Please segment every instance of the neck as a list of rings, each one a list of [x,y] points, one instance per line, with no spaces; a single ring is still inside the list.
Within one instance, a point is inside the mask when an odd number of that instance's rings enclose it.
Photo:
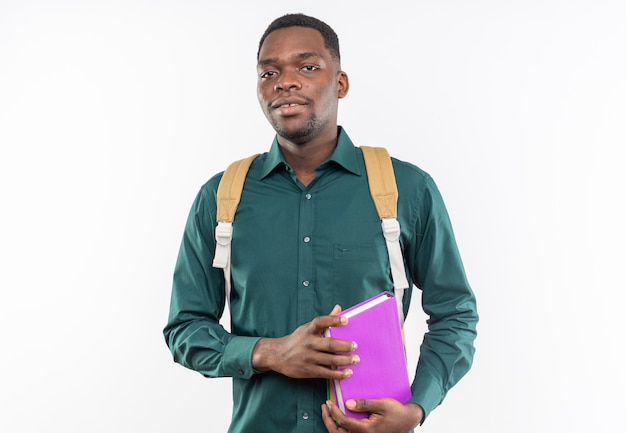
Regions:
[[[334,132],[305,143],[295,143],[285,139],[278,137],[278,142],[284,157],[287,162],[294,170],[298,179],[306,186],[314,179],[315,175],[314,170],[323,162],[328,159],[335,149],[337,142],[337,130],[335,127]]]

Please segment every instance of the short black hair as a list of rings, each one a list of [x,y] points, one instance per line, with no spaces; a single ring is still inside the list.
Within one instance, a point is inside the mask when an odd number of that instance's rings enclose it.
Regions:
[[[338,37],[335,31],[328,25],[319,19],[305,15],[300,12],[295,14],[287,14],[274,20],[267,28],[260,40],[257,55],[258,59],[262,45],[269,34],[279,29],[296,26],[311,28],[320,32],[324,40],[325,47],[330,51],[332,57],[340,62],[340,54]]]

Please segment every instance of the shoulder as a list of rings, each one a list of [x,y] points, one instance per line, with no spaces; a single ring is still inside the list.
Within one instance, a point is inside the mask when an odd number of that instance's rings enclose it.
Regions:
[[[398,190],[399,194],[399,205],[410,209],[413,216],[421,215],[421,218],[426,218],[426,215],[433,212],[445,212],[445,205],[439,189],[433,177],[426,171],[413,163],[397,159],[392,157],[392,162]]]
[[[225,171],[222,171],[216,174],[215,174],[206,181],[200,188],[199,195],[206,197],[216,197],[218,187]]]
[[[411,188],[421,190],[435,185],[433,179],[429,173],[420,167],[412,163],[392,157],[391,159],[398,188]]]

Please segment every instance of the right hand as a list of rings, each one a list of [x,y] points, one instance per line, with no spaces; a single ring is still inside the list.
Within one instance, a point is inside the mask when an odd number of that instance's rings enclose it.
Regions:
[[[353,372],[348,368],[338,370],[333,367],[354,365],[359,362],[358,356],[348,353],[356,350],[356,343],[322,336],[324,332],[329,327],[346,326],[348,318],[336,315],[341,311],[341,307],[335,306],[330,315],[317,317],[310,322],[300,326],[291,334],[278,338],[263,338],[257,343],[252,356],[252,364],[255,369],[262,371],[272,370],[292,378],[316,378],[340,380],[350,376]],[[345,352],[340,355],[335,352]]]

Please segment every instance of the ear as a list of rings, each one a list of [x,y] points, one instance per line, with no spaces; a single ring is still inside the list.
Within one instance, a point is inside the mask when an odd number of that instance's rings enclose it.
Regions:
[[[348,77],[346,73],[340,70],[337,74],[337,81],[338,97],[339,99],[344,98],[347,94],[349,90],[349,81]]]

